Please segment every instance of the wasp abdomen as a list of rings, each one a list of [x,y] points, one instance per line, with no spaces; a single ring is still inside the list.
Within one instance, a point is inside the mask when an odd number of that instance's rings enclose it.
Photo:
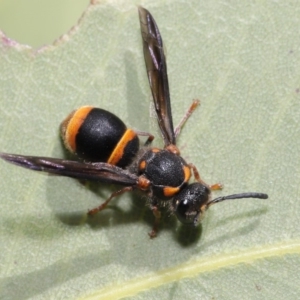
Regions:
[[[139,140],[137,134],[132,130],[127,128],[123,121],[113,114],[103,109],[91,107],[92,106],[84,106],[72,112],[61,124],[61,133],[66,147],[81,158],[91,161],[104,162],[121,167],[124,167],[131,163],[131,162],[136,155],[139,149]]]

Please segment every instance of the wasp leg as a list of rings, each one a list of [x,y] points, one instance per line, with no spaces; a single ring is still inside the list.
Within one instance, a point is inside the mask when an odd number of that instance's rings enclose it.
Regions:
[[[136,130],[134,131],[138,134],[136,135],[143,136],[148,136],[148,137],[144,145],[145,146],[149,146],[154,139],[154,136],[151,134],[147,132],[140,131],[136,131]]]
[[[195,179],[200,183],[210,188],[210,190],[220,190],[224,187],[223,186],[221,183],[217,183],[210,185],[206,184],[201,178],[199,173],[196,167],[191,162],[188,166],[192,169]]]
[[[175,129],[174,133],[176,138],[179,134],[182,128],[188,119],[194,111],[198,106],[200,103],[200,101],[198,100],[193,100],[192,104],[186,112],[182,119]]]
[[[157,206],[153,206],[152,209],[153,214],[155,218],[153,226],[151,232],[148,233],[151,239],[156,237],[157,236],[158,228],[160,221],[161,217],[161,213],[158,208]]]
[[[126,192],[134,190],[133,189],[133,187],[129,186],[131,187],[125,187],[120,190],[117,191],[111,194],[109,198],[99,206],[95,208],[88,211],[88,215],[90,215],[90,216],[94,215],[100,211],[101,211],[106,208],[106,207],[111,200],[115,197],[120,195]]]
[[[222,190],[223,188],[223,184],[219,183],[217,183],[209,186],[211,190]]]

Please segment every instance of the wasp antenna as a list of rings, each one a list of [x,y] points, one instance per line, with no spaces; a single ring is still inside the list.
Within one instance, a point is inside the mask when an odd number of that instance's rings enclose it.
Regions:
[[[209,206],[213,204],[227,200],[231,200],[245,198],[252,198],[263,199],[267,199],[269,195],[262,193],[249,192],[249,193],[234,194],[232,195],[224,196],[216,198],[212,200],[207,203],[207,206]]]
[[[4,160],[8,162],[22,167],[29,168],[28,163],[25,158],[24,156],[14,154],[4,153],[1,152],[0,155],[0,157]]]

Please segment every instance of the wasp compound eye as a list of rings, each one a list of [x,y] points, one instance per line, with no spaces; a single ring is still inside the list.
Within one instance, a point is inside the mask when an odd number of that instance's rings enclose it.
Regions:
[[[189,185],[185,188],[173,198],[173,210],[179,221],[180,221],[184,224],[195,224],[198,219],[199,214],[200,214],[206,209],[206,205],[209,199],[210,193],[210,189],[202,184],[197,182]]]

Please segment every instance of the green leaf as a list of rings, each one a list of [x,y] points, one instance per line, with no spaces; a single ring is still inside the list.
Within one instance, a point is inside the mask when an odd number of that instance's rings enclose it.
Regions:
[[[27,0],[23,1],[15,0],[2,0],[0,3],[0,28],[11,38],[21,43],[29,44],[35,48],[45,45],[52,42],[60,35],[65,32],[74,25],[83,11],[88,5],[90,1],[88,0],[76,0],[76,3],[72,0],[46,0],[42,1],[38,0]]]
[[[184,128],[178,141],[183,157],[197,166],[203,179],[208,183],[221,182],[225,185],[223,192],[215,192],[214,196],[250,191],[266,192],[270,195],[268,200],[249,199],[224,202],[211,207],[201,225],[197,229],[181,227],[174,217],[165,213],[158,237],[151,241],[147,234],[151,229],[153,218],[144,198],[137,194],[123,195],[111,203],[108,209],[91,218],[86,217],[87,210],[96,206],[113,191],[114,187],[100,185],[85,187],[74,180],[44,175],[19,168],[1,161],[0,228],[0,299],[117,299],[121,298],[144,299],[273,299],[295,299],[300,292],[298,276],[300,263],[299,215],[300,207],[299,195],[300,167],[299,152],[300,86],[299,9],[290,2],[248,2],[192,1],[152,2],[142,2],[155,16],[167,49],[168,66],[174,122],[178,123],[194,97],[201,98],[201,105]],[[54,44],[36,51],[10,40],[2,34],[0,69],[0,101],[1,151],[15,153],[56,157],[66,157],[57,131],[60,123],[72,109],[83,105],[95,105],[109,110],[119,116],[131,127],[156,134],[155,146],[162,146],[154,117],[149,117],[151,98],[144,65],[137,9],[135,5],[111,2],[91,4],[77,26]]]

